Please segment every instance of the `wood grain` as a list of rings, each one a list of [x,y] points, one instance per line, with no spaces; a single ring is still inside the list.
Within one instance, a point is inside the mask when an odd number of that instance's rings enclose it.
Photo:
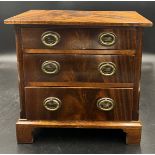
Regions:
[[[17,122],[16,127],[16,131],[17,143],[32,143],[33,141],[33,136],[34,128],[32,126],[28,125],[19,125]]]
[[[25,83],[32,82],[85,82],[116,83],[132,83],[134,79],[134,57],[127,56],[111,55],[79,55],[73,54],[75,55],[51,54],[53,55],[47,54],[32,54],[34,55],[25,54],[24,57],[24,67]],[[60,72],[54,75],[44,73],[41,68],[42,63],[49,60],[56,61],[60,64]],[[105,76],[100,73],[98,69],[98,67],[101,62],[113,62],[116,66],[116,72],[114,75],[110,76]]]
[[[23,52],[29,54],[83,54],[84,56],[84,54],[88,55],[86,54],[91,55],[102,55],[100,54],[107,55],[122,55],[135,56],[135,52],[137,51],[133,50],[60,50],[44,49],[24,49]]]
[[[16,34],[15,39],[16,37],[16,48],[17,60],[18,76],[19,89],[20,105],[20,118],[25,118],[25,100],[24,85],[24,78],[23,63],[23,54],[22,50],[21,35],[21,30],[19,26],[15,26],[15,30]]]
[[[133,94],[132,88],[112,89],[106,89],[100,88],[102,89],[94,88],[79,88],[73,87],[69,88],[63,87],[56,88],[58,87],[27,87],[26,89],[25,87],[26,103],[26,118],[30,120],[54,120],[67,121],[76,120],[105,121],[131,121],[132,119]],[[115,103],[115,106],[113,110],[106,112],[98,109],[96,105],[98,99],[103,97],[108,97],[113,99]],[[62,104],[61,108],[56,111],[51,112],[51,111],[46,110],[44,106],[43,105],[43,101],[49,97],[56,97],[60,99],[62,103]]]
[[[130,88],[134,87],[134,83],[104,83],[88,82],[28,82],[26,86],[31,87],[53,87],[51,86],[58,87],[87,87],[102,88],[123,88],[127,87],[125,88]]]
[[[126,143],[131,144],[136,143],[140,143],[141,135],[141,125],[138,121],[139,117],[139,106],[140,84],[141,65],[142,43],[142,27],[152,26],[152,22],[143,17],[136,12],[132,11],[84,11],[62,10],[31,10],[5,20],[5,24],[16,24],[16,40],[20,95],[21,110],[20,119],[16,125],[18,143],[33,143],[33,133],[36,128],[45,127],[64,127],[87,128],[103,128],[122,129],[126,134]],[[56,31],[61,37],[60,43],[53,47],[46,47],[41,41],[41,34],[47,31]],[[47,75],[41,71],[41,66],[43,62],[48,60],[53,60],[59,62],[61,66],[59,74],[54,75]],[[110,77],[106,77],[100,74],[98,70],[98,64],[106,61],[110,61],[116,64],[116,73]],[[43,107],[43,103],[44,99],[51,96],[58,97],[62,102],[61,108],[54,112],[48,111]],[[117,37],[117,42],[111,46],[104,46],[99,43],[98,37],[101,32],[113,32]],[[96,105],[97,100],[103,97],[107,97],[112,98],[115,102],[114,109],[108,112],[99,110]]]
[[[142,132],[141,126],[140,128],[134,129],[129,129],[127,128],[123,130],[126,134],[126,144],[139,144],[141,140],[141,130]]]
[[[105,121],[44,121],[46,120],[38,121],[32,121],[28,120],[24,119],[26,120],[19,120],[16,124],[17,133],[17,137],[18,143],[32,143],[34,139],[33,138],[33,133],[34,129],[39,128],[90,128],[109,129],[122,129],[126,134],[126,144],[138,144],[140,143],[141,131],[142,124],[138,121],[132,121],[128,122],[124,121],[118,122],[120,121],[113,122],[107,121],[103,122]],[[24,134],[23,134],[24,132],[28,132]]]
[[[39,49],[37,48],[44,49],[57,49],[62,50],[67,49],[65,50],[78,49],[84,49],[82,50],[91,49],[119,49],[123,50],[128,49],[135,49],[136,47],[136,41],[137,37],[136,32],[136,28],[126,28],[122,27],[116,28],[117,27],[99,28],[67,28],[47,26],[45,27],[37,27],[33,28],[29,27],[21,29],[23,46],[24,49]],[[52,31],[57,32],[60,36],[61,37],[60,42],[56,45],[52,47],[45,46],[41,41],[41,35],[47,31]],[[99,39],[98,38],[101,32],[112,32],[117,36],[117,40],[115,44],[111,46],[104,46],[99,43]]]
[[[84,11],[66,10],[31,10],[15,16],[5,20],[4,23],[7,24],[43,24],[62,25],[91,25],[110,26],[152,26],[152,22],[142,16],[136,12],[134,11]]]
[[[135,78],[134,83],[134,103],[133,107],[134,105],[133,110],[133,120],[135,120],[139,119],[139,108],[140,92],[140,87],[141,71],[142,55],[142,38],[143,32],[142,30],[144,29],[139,28],[138,33],[137,41],[138,47],[137,45],[137,50],[135,58],[135,75],[133,76],[135,76],[134,80]]]

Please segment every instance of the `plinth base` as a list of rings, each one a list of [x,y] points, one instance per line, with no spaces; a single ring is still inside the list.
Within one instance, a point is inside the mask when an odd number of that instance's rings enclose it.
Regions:
[[[64,122],[58,121],[42,121],[44,120],[38,121],[31,121],[24,119],[19,119],[16,125],[17,142],[20,143],[33,143],[33,133],[34,133],[36,128],[92,128],[111,129],[122,129],[126,134],[126,144],[139,144],[141,139],[141,132],[142,126],[140,122],[138,121],[130,121],[122,122],[124,121],[119,122],[105,121],[106,122],[96,121],[62,121]]]

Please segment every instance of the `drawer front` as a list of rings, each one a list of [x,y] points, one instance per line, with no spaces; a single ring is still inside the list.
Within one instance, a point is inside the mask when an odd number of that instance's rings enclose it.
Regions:
[[[60,54],[25,54],[24,57],[24,74],[26,83],[31,82],[85,82],[118,83],[131,83],[133,82],[134,74],[134,57],[132,56],[110,55],[82,55],[64,54],[66,55]]]
[[[136,49],[136,29],[134,28],[53,28],[49,26],[50,27],[44,28],[22,28],[21,32],[22,38],[23,48],[26,49]]]
[[[57,87],[49,88],[51,87],[34,88],[25,88],[26,102],[26,118],[30,120],[58,120],[62,121],[79,120],[103,121],[128,121],[132,120],[133,95],[133,91],[132,88],[124,89],[114,89],[80,88],[67,88],[63,87],[55,88]]]

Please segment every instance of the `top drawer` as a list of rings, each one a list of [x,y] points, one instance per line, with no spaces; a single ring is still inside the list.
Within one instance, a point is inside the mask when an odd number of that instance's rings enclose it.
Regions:
[[[23,48],[26,49],[77,49],[135,49],[136,47],[136,28],[125,28],[121,27],[109,28],[59,28],[55,28],[48,26],[49,27],[35,28],[22,28],[21,32],[22,38]]]

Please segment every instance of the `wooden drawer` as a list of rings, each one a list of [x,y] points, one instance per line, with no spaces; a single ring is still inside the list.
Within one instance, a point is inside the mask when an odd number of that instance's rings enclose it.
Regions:
[[[24,57],[24,71],[25,81],[26,83],[31,82],[84,82],[117,83],[132,83],[134,78],[134,56],[109,55],[88,55],[64,54],[66,55],[60,54],[25,54]],[[51,71],[56,71],[58,72],[50,72],[54,74],[50,74],[46,73],[46,71],[50,71],[49,69],[51,69]],[[49,67],[48,65],[49,62]],[[44,68],[45,70],[42,69]]]
[[[120,27],[116,28],[111,27],[107,28],[58,28],[47,26],[49,27],[35,28],[22,28],[21,31],[23,47],[25,49],[77,49],[136,49],[136,33],[136,28],[124,28]],[[56,42],[54,43],[59,42],[53,46],[48,46],[44,44],[45,42],[47,43]],[[42,39],[44,40],[43,42],[42,43]]]
[[[39,88],[35,87],[31,88],[32,87],[27,87],[26,89],[25,87],[26,103],[26,118],[31,120],[60,120],[64,121],[75,120],[93,120],[108,121],[112,120],[116,121],[120,120],[121,121],[132,120],[133,90],[132,88],[124,89],[111,89],[89,88],[73,88],[58,87],[60,88],[54,87],[45,87]],[[102,104],[105,104],[105,102],[100,103],[102,98],[102,101],[106,99],[109,98],[113,100],[114,106],[110,111],[104,111],[100,109],[100,106],[105,108],[106,107]],[[51,100],[50,104],[45,101],[49,101],[49,97]],[[108,108],[112,108],[111,102]],[[45,109],[49,107],[50,110]],[[59,104],[55,104],[58,102],[59,100]],[[51,105],[51,101],[52,103],[54,105]],[[53,97],[53,100],[50,98]],[[46,107],[46,108],[44,106],[45,103]],[[55,109],[55,111],[51,110]]]

